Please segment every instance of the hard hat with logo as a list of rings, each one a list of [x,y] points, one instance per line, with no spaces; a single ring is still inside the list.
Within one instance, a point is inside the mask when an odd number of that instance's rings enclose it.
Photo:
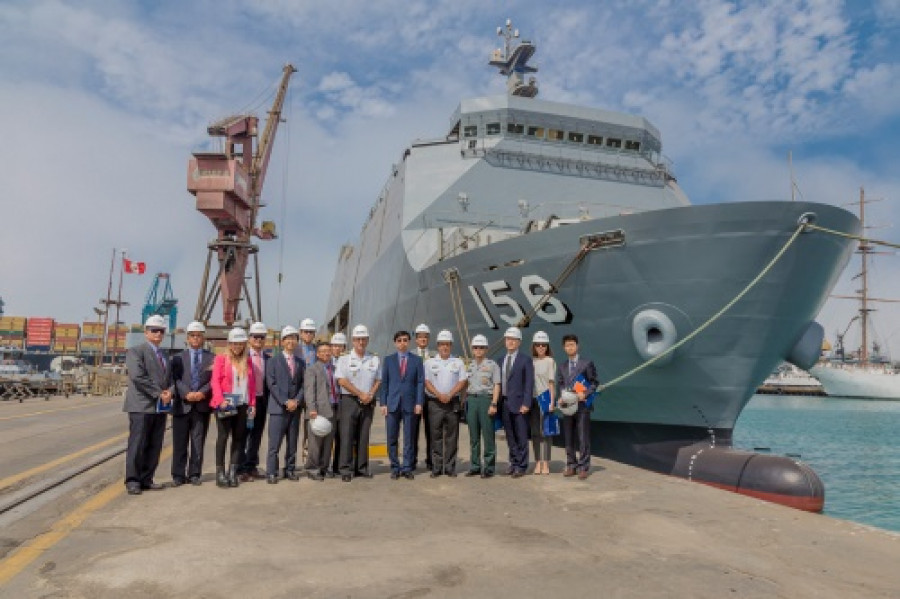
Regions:
[[[483,335],[479,334],[473,338],[471,343],[472,347],[488,347],[488,343],[487,338]]]
[[[333,345],[346,345],[347,342],[346,337],[343,333],[334,333],[331,339],[330,343]]]
[[[563,390],[557,403],[559,409],[565,416],[573,416],[577,410],[578,404],[578,397],[573,391],[567,390]]]
[[[144,325],[144,328],[167,328],[166,322],[162,315],[152,315],[147,318]]]
[[[256,334],[261,334],[265,335],[269,332],[265,324],[261,322],[256,322],[250,325],[249,332],[251,335]]]
[[[532,343],[535,344],[541,343],[542,344],[549,344],[550,341],[547,333],[543,331],[537,331],[533,337]]]
[[[317,415],[309,424],[311,432],[318,437],[326,437],[332,430],[332,424],[329,419],[321,415]]]
[[[356,325],[352,331],[352,338],[369,338],[369,333],[367,327],[364,325]]]
[[[301,331],[315,331],[316,329],[315,321],[310,318],[306,318],[301,321],[299,329]]]
[[[415,329],[414,333],[417,334],[421,334],[419,333],[430,335],[430,328],[425,324],[423,323],[418,325]]]
[[[187,333],[193,333],[197,332],[201,333],[205,333],[206,331],[205,327],[203,323],[199,321],[192,321],[187,325],[186,330]]]
[[[522,335],[521,330],[517,327],[510,327],[505,331],[504,338],[510,338],[520,340],[522,339]]]
[[[242,343],[248,341],[248,337],[247,333],[244,329],[239,327],[235,327],[229,331],[227,339],[228,343]]]
[[[287,325],[282,329],[281,334],[281,338],[282,340],[290,336],[294,336],[299,338],[299,333],[298,329],[290,325]]]
[[[441,330],[438,334],[436,340],[439,343],[444,342],[448,342],[453,343],[453,338],[452,333],[448,330]]]

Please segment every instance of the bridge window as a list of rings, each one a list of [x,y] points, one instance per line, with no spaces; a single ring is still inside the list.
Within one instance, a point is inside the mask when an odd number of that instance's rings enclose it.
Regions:
[[[622,144],[622,140],[621,139],[611,138],[607,138],[606,142],[606,146],[608,147],[617,148],[621,148]]]
[[[463,134],[465,138],[473,137],[477,136],[477,126],[473,125],[469,126],[465,126],[463,129]]]
[[[625,143],[625,149],[628,150],[639,151],[640,149],[640,142],[638,141],[626,140]]]
[[[543,127],[529,126],[527,130],[527,135],[530,136],[542,139],[545,131]]]
[[[584,139],[584,135],[582,133],[574,132],[568,132],[568,141],[578,143],[583,143]]]
[[[508,123],[507,128],[507,132],[511,134],[518,135],[524,135],[524,125],[515,123]]]
[[[497,135],[500,133],[501,129],[500,123],[488,123],[486,126],[486,135]]]
[[[560,130],[553,129],[549,129],[548,132],[547,139],[555,141],[559,141],[563,140],[565,135],[564,131]]]
[[[603,144],[603,137],[594,135],[588,135],[587,140],[587,145],[598,145],[598,146]]]

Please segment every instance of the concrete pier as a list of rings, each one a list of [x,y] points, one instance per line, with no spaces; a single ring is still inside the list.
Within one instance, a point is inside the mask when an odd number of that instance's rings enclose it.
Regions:
[[[259,481],[223,490],[212,483],[214,428],[210,430],[205,482],[129,497],[122,492],[120,462],[108,464],[102,475],[109,488],[97,481],[73,494],[66,509],[79,509],[105,492],[108,496],[69,522],[70,512],[44,516],[44,528],[68,522],[52,543],[30,548],[33,560],[0,588],[2,597],[493,597],[792,597],[897,597],[900,592],[900,535],[775,505],[604,460],[596,460],[593,474],[586,481],[561,477],[563,452],[553,449],[553,476],[466,478],[467,461],[458,466],[460,477],[431,479],[421,469],[414,480],[390,480],[386,458],[376,458],[373,479],[280,482],[276,486]],[[29,542],[24,538],[5,544],[0,569]],[[160,465],[157,482],[169,482],[169,460]],[[468,457],[468,436],[462,426],[460,456]],[[506,445],[500,441],[500,472],[506,469]],[[376,417],[375,438],[383,437],[383,419]],[[10,432],[0,427],[0,447]]]

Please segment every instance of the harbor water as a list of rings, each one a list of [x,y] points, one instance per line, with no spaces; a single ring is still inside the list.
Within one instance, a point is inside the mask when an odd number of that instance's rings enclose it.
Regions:
[[[824,513],[830,516],[900,532],[900,402],[799,396],[771,396],[755,395],[745,408],[734,429],[734,447],[756,451],[767,447],[774,454],[797,454],[818,473],[825,485],[826,496]]]

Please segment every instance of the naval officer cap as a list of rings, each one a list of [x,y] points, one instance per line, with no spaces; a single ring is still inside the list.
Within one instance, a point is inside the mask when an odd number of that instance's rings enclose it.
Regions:
[[[203,323],[199,321],[193,321],[187,325],[186,330],[187,333],[205,333],[206,331],[205,327]]]
[[[160,315],[151,315],[145,320],[144,328],[167,328],[165,319]]]
[[[331,339],[330,343],[333,345],[346,345],[347,341],[346,342],[346,337],[343,333],[334,333]]]
[[[472,347],[483,347],[485,348],[489,346],[487,339],[484,335],[479,334],[473,338],[471,343]]]
[[[430,328],[425,324],[423,323],[418,325],[415,329],[415,334],[423,334],[430,335]]]
[[[281,334],[281,339],[284,339],[288,337],[293,336],[299,338],[299,333],[298,329],[292,326],[288,325],[282,329]]]
[[[443,330],[438,333],[436,340],[437,343],[446,342],[453,343],[453,338],[452,333],[448,330]]]
[[[265,335],[269,332],[265,324],[261,322],[255,322],[250,326],[249,331],[250,335],[256,334],[260,334]]]
[[[369,338],[369,333],[367,327],[363,325],[356,325],[352,331],[352,338]]]
[[[315,321],[310,318],[306,318],[301,321],[299,329],[301,331],[315,331],[316,329]]]
[[[504,338],[510,338],[518,340],[522,340],[522,335],[521,330],[517,327],[510,327],[505,331]]]

